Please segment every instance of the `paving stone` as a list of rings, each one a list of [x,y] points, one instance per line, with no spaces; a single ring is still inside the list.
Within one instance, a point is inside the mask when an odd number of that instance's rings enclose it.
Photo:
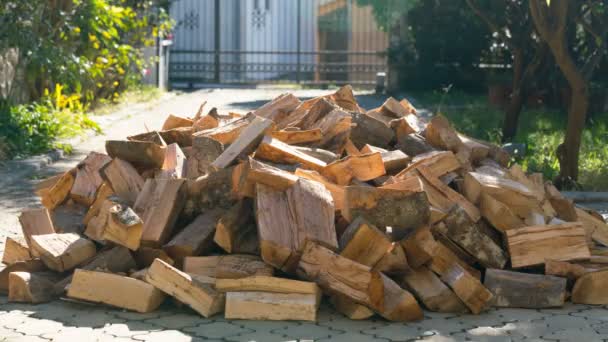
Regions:
[[[256,331],[252,332],[235,336],[231,336],[224,339],[227,341],[236,342],[249,342],[253,341],[264,342],[283,342],[287,340],[284,336],[278,334],[274,334],[269,331]]]
[[[291,321],[270,321],[248,320],[234,320],[229,323],[254,331],[261,332],[270,332],[274,330],[286,329],[286,328],[299,325],[299,323]]]
[[[413,340],[417,342],[423,342],[421,341],[428,342],[453,342],[458,341],[458,340],[451,336],[435,335],[431,335],[433,336],[429,336],[423,337],[424,338],[417,340]]]
[[[502,327],[496,329],[504,332],[508,334],[514,338],[518,340],[525,339],[530,339],[539,338],[545,334],[549,331],[549,326],[544,321],[540,320],[541,321],[534,321],[530,322],[526,321],[522,322],[511,322],[507,323]]]
[[[159,331],[163,328],[150,324],[144,323],[140,321],[132,321],[127,323],[120,323],[110,324],[102,328],[104,334],[112,335],[118,337],[129,337],[146,333],[153,331]]]
[[[25,335],[41,335],[47,333],[59,332],[64,326],[61,322],[39,319],[34,320],[30,318],[30,320],[22,322],[23,323],[11,328]]]
[[[418,329],[422,332],[426,334],[432,333],[438,335],[448,335],[459,332],[463,332],[476,326],[465,321],[463,322],[459,321],[456,316],[456,318],[444,319],[436,319],[424,320],[407,324]]]
[[[445,313],[426,311],[425,309],[424,313],[425,319],[446,319],[456,317],[461,315],[462,314],[454,313]]]
[[[572,314],[573,316],[582,317],[589,319],[604,321],[608,321],[608,310],[605,308],[593,308],[591,309],[578,312]]]
[[[131,339],[139,341],[156,342],[164,342],[168,341],[175,342],[191,342],[192,338],[191,336],[187,334],[180,331],[174,330],[165,330],[163,331],[151,332],[147,334],[138,335],[134,335]]]
[[[500,328],[490,327],[479,327],[477,328],[471,329],[466,332],[466,336],[473,340],[490,341],[508,341],[512,340],[512,336],[509,335],[508,331]]]
[[[561,315],[566,315],[572,313],[590,309],[592,308],[592,306],[579,304],[573,304],[569,302],[567,302],[563,307],[559,308],[539,309],[538,311],[542,313],[547,313]]]
[[[301,323],[301,324],[292,326],[288,326],[287,328],[275,330],[272,331],[273,334],[282,335],[291,339],[311,339],[315,340],[331,336],[332,332],[336,332],[327,327],[318,325],[311,323]]]
[[[508,308],[504,308],[497,311],[503,318],[504,322],[525,321],[529,321],[536,320],[552,316],[552,314],[548,313],[543,313],[536,310],[528,309]]]
[[[597,320],[590,320],[583,317],[579,317],[567,315],[556,315],[549,318],[543,320],[548,326],[550,330],[560,330],[583,329],[591,329],[591,325],[601,323],[601,321]]]
[[[319,321],[318,325],[324,326],[332,329],[346,332],[368,330],[368,329],[384,327],[391,323],[381,319],[355,320],[351,320],[344,316],[341,316],[329,321]]]
[[[0,327],[0,338],[16,337],[20,337],[24,335],[11,329],[4,328]]]
[[[115,316],[122,319],[129,320],[136,320],[140,321],[162,317],[167,316],[172,314],[170,313],[159,310],[147,313],[141,313],[123,310],[113,310],[109,312]]]
[[[19,311],[10,311],[12,312],[7,312],[1,315],[0,316],[0,327],[3,327],[12,328],[16,326],[29,319],[30,319],[29,315],[23,313]]]
[[[541,337],[545,338],[543,339],[564,341],[581,342],[598,342],[603,340],[608,339],[608,335],[599,334],[592,330],[584,329],[566,329],[568,330],[553,331]]]
[[[3,342],[47,342],[49,341],[36,336],[21,336],[19,337],[9,337],[3,340]]]
[[[500,314],[499,310],[490,310],[477,315],[469,314],[461,315],[453,319],[457,320],[462,323],[465,323],[476,327],[497,326],[501,326],[505,323],[505,318]]]
[[[368,335],[376,337],[388,339],[392,341],[406,341],[433,334],[431,333],[427,333],[416,328],[417,327],[410,326],[404,323],[393,323],[385,327],[379,328],[370,329],[362,331],[362,333]]]
[[[41,337],[50,340],[54,342],[70,342],[74,341],[83,342],[94,342],[98,341],[103,334],[100,330],[94,330],[93,328],[75,327],[65,327],[58,332],[48,333],[42,334]]]
[[[390,341],[388,339],[370,336],[368,335],[358,334],[354,332],[348,332],[337,335],[333,335],[326,339],[317,340],[317,342],[322,342],[320,341],[327,342],[377,342]]]
[[[592,329],[596,331],[597,333],[602,334],[608,334],[608,323],[607,323],[603,322],[605,323],[591,324]]]
[[[181,314],[175,314],[173,315],[165,316],[157,318],[146,320],[144,322],[156,325],[164,328],[171,329],[181,329],[187,327],[193,327],[201,324],[201,316],[197,315]]]
[[[492,335],[485,335],[481,333],[477,335],[464,332],[466,333],[458,333],[451,336],[458,341],[465,341],[488,342],[511,342],[512,340],[511,336]]]
[[[82,311],[71,317],[62,318],[62,321],[67,325],[79,327],[85,327],[100,328],[110,324],[118,323],[122,323],[126,321],[125,319],[121,319],[112,314],[102,311]]]
[[[191,327],[183,329],[186,332],[195,334],[197,336],[205,338],[221,339],[246,333],[250,333],[254,330],[242,328],[238,325],[229,323],[221,322],[212,322],[214,323],[202,324],[195,327]]]

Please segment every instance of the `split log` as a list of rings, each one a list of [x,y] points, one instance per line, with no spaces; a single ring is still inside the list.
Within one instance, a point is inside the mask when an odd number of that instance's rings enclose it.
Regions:
[[[489,194],[481,193],[480,202],[479,206],[481,215],[494,227],[503,232],[512,229],[524,227],[525,225],[522,219],[512,212],[509,206],[497,200]]]
[[[61,176],[41,197],[41,202],[43,206],[49,210],[53,210],[53,209],[61,204],[67,199],[75,180],[76,170],[72,169]]]
[[[34,190],[35,194],[41,198],[45,197],[48,193],[51,188],[60,180],[63,175],[64,174],[56,174],[56,175],[49,177],[38,182],[34,185]]]
[[[128,277],[115,274],[77,269],[75,272],[67,293],[68,297],[96,303],[101,303],[125,309],[143,313],[151,312],[157,309],[163,301],[165,296],[162,292],[155,287],[143,281]]]
[[[8,265],[0,271],[0,293],[8,294],[9,286],[9,274],[13,272],[40,272],[48,270],[48,269],[40,259],[30,259],[32,260],[22,261],[16,262],[10,265]]]
[[[224,212],[221,208],[218,208],[205,212],[197,217],[180,232],[169,241],[163,248],[171,258],[181,265],[184,258],[188,256],[194,256],[209,252],[212,246],[213,238],[218,220]]]
[[[136,201],[134,206],[134,210],[144,222],[143,232],[140,243],[151,246],[160,246],[165,243],[171,234],[178,216],[184,206],[186,193],[183,187],[184,179],[148,179],[145,184]]]
[[[379,227],[384,227],[389,226],[393,228],[393,235],[395,239],[399,240],[410,230],[419,227],[428,223],[430,216],[429,206],[426,194],[422,192],[411,192],[369,187],[353,186],[346,187],[345,198],[345,209],[343,213],[344,217],[348,220],[352,220],[358,216],[363,217],[371,223]]]
[[[566,298],[566,279],[560,277],[544,275],[523,273],[492,269],[487,269],[485,275],[484,284],[494,295],[493,306],[498,307],[526,308],[537,309],[556,307],[562,307]]]
[[[233,192],[232,179],[233,174],[238,166],[215,171],[193,180],[187,180],[186,185],[187,201],[185,213],[189,216],[193,217],[202,211],[218,207],[227,209],[233,205],[236,198]]]
[[[395,138],[395,133],[387,124],[365,113],[353,114],[353,121],[356,126],[352,128],[350,138],[356,147],[360,149],[366,144],[369,144],[383,148],[388,148],[390,144]]]
[[[412,133],[408,134],[397,134],[397,143],[396,147],[403,152],[408,155],[414,157],[423,154],[435,151],[435,149],[427,143],[424,137],[416,133]],[[399,131],[396,132],[399,133]]]
[[[461,168],[461,165],[453,153],[449,151],[433,151],[427,153],[421,154],[414,157],[411,164],[405,169],[396,175],[395,178],[400,179],[405,179],[411,177],[413,174],[413,170],[417,170],[420,166],[425,166],[430,171],[426,173],[428,176],[438,178],[450,172],[456,171]]]
[[[430,311],[450,313],[463,313],[468,311],[467,308],[451,289],[447,286],[431,271],[426,266],[422,266],[412,270],[399,278],[398,283],[413,293],[424,305]]]
[[[444,150],[449,150],[456,152],[462,148],[463,143],[455,130],[451,126],[447,118],[442,115],[434,115],[426,128],[425,137],[428,143],[437,148]]]
[[[463,268],[455,262],[451,262],[448,268],[440,274],[440,279],[450,287],[454,292],[471,311],[473,314],[477,314],[486,309],[493,299],[492,293],[479,282],[479,280],[474,277]]]
[[[297,294],[308,294],[316,296],[321,296],[321,291],[315,283],[289,279],[266,276],[254,276],[236,279],[217,279],[216,284],[216,290],[223,292],[248,292],[253,291],[274,293]]]
[[[302,164],[304,167],[321,172],[327,165],[325,162],[302,152],[278,140],[271,137],[264,137],[255,153],[255,157],[277,163],[298,164]]]
[[[591,237],[594,241],[608,247],[608,225],[601,219],[589,213],[583,209],[579,208],[575,208],[577,217],[576,221],[583,223],[583,226],[591,232]]]
[[[390,246],[382,258],[373,266],[372,270],[384,273],[392,276],[401,274],[409,272],[410,268],[404,251],[401,245],[396,242],[392,242]]]
[[[608,294],[605,289],[605,285],[608,281],[608,270],[603,270],[585,274],[579,278],[577,280],[572,291],[572,302],[575,303],[582,304],[603,305],[608,304]]]
[[[393,173],[398,172],[406,168],[411,160],[411,157],[399,150],[395,150],[393,151],[381,152],[382,161],[383,161],[385,169],[387,173]]]
[[[252,113],[258,116],[267,119],[271,120],[278,123],[279,122],[286,117],[288,113],[294,110],[301,103],[299,99],[292,94],[289,93],[281,94],[281,95],[269,102],[260,107]]]
[[[221,169],[229,166],[236,162],[237,159],[242,159],[254,151],[263,138],[265,134],[274,130],[274,123],[270,120],[265,119],[261,117],[256,117],[241,133],[233,143],[211,164],[215,168]]]
[[[101,241],[107,240],[126,247],[132,250],[138,250],[143,230],[143,222],[139,216],[127,205],[119,198],[115,197],[110,197],[105,201],[98,214],[89,221],[85,234],[92,239]]]
[[[349,138],[352,124],[352,116],[348,113],[339,109],[335,109],[322,118],[311,127],[319,130],[320,128],[322,137],[318,143],[312,145],[316,147],[321,147],[337,154],[342,154]]]
[[[341,313],[350,319],[355,320],[364,320],[372,317],[375,313],[370,309],[366,306],[357,303],[345,296],[340,294],[333,294],[330,298],[330,302],[335,309],[337,311]]]
[[[300,179],[291,187],[284,192],[275,191],[264,185],[258,183],[256,201],[258,233],[260,241],[260,247],[262,259],[269,264],[279,269],[289,272],[293,271],[297,263],[299,251],[306,240],[318,241],[329,247],[338,248],[334,222],[335,211],[330,193],[322,184],[304,179]]]
[[[214,106],[206,115],[202,115],[193,122],[192,126],[195,132],[201,131],[203,130],[216,128],[220,125],[221,119],[218,113],[216,108]]]
[[[475,260],[485,267],[490,268],[496,268],[503,269],[507,261],[507,256],[500,245],[496,244],[481,228],[477,223],[473,222],[462,207],[458,206],[449,213],[444,220],[446,228],[446,236],[451,240],[457,244],[475,258]]]
[[[165,120],[162,127],[162,130],[167,130],[175,128],[186,127],[190,127],[194,124],[193,120],[187,118],[181,117],[171,114],[165,119]]]
[[[372,267],[378,263],[391,247],[391,243],[387,235],[361,217],[357,217],[348,227],[339,240],[340,255],[347,258],[355,261],[367,266]]]
[[[216,244],[229,253],[244,254],[259,254],[259,243],[257,233],[257,227],[255,223],[255,218],[252,200],[244,199],[237,203],[220,217],[218,221],[213,239]]]
[[[256,117],[252,112],[243,117],[238,118],[223,125],[215,128],[203,130],[192,135],[193,140],[195,140],[199,137],[205,136],[206,137],[211,138],[225,145],[233,143],[240,135],[251,123]]]
[[[423,313],[418,303],[412,294],[402,288],[390,278],[382,273],[372,273],[372,281],[369,289],[373,308],[383,317],[388,320],[403,322],[421,320],[423,317]]]
[[[56,298],[53,291],[53,287],[56,281],[60,279],[60,275],[50,272],[11,272],[8,276],[8,300],[11,302],[21,302],[37,304],[51,301]]]
[[[266,185],[276,190],[282,191],[293,185],[299,178],[291,173],[269,165],[255,160],[251,158],[247,160],[240,164],[235,169],[233,173],[233,187],[235,192],[238,197],[250,197],[255,198],[255,184],[258,183]]]
[[[317,312],[320,301],[321,295],[294,293],[253,292],[228,292],[226,295],[225,318],[230,319],[265,320],[285,320],[316,321],[317,317]]]
[[[213,171],[211,165],[225,150],[224,145],[220,142],[212,138],[205,136],[197,136],[193,138],[192,154],[188,158],[186,165],[187,166],[186,177],[190,179],[194,179],[207,174]]]
[[[565,224],[533,226],[514,229],[506,231],[507,242],[511,259],[512,268],[518,268],[543,264],[548,259],[563,261],[586,259],[590,257],[590,252],[586,242],[585,231],[579,222]]]
[[[134,257],[138,268],[148,268],[156,259],[160,259],[170,265],[174,265],[175,261],[170,257],[167,254],[164,250],[158,248],[154,248],[142,246],[134,253]]]
[[[113,190],[105,181],[98,190],[95,200],[86,213],[82,221],[85,226],[88,226],[89,222],[95,217],[98,216],[100,211],[106,200],[110,197],[115,195]],[[85,234],[95,240],[101,239],[101,236],[98,236],[96,232],[91,231],[87,232],[85,229]],[[126,201],[127,199],[122,198]],[[96,236],[92,238],[91,236]],[[142,183],[143,186],[143,180]]]
[[[322,170],[322,174],[339,185],[349,185],[352,179],[363,181],[371,180],[386,174],[382,157],[380,153],[373,153],[371,154],[365,154],[358,156],[350,156],[329,164]]]
[[[71,200],[68,201],[51,211],[51,219],[53,223],[55,231],[59,233],[73,233],[82,234],[86,226],[82,223],[87,211],[87,207]]]
[[[106,151],[109,156],[113,158],[119,158],[133,164],[133,165],[148,168],[159,168],[163,165],[165,154],[164,148],[152,142],[136,141],[108,140],[105,145]]]
[[[187,273],[221,279],[235,279],[253,276],[272,276],[274,272],[273,268],[262,261],[258,256],[248,255],[242,255],[233,254],[229,255],[198,257],[186,257],[184,260],[183,270]]]
[[[361,112],[363,110],[359,106],[354,96],[352,86],[347,84],[338,89],[334,94],[329,95],[324,97],[333,102],[337,105],[349,111]]]
[[[312,170],[308,170],[297,168],[294,174],[299,177],[318,182],[324,185],[327,190],[331,193],[334,203],[335,209],[340,211],[344,209],[344,194],[345,188],[330,181],[326,178],[317,172]]]
[[[36,235],[31,237],[31,249],[35,255],[39,255],[41,259],[48,268],[58,272],[62,272],[70,270],[80,265],[93,257],[96,253],[96,248],[94,243],[73,233]]]
[[[19,221],[22,228],[22,232],[33,256],[37,256],[34,251],[31,250],[31,238],[35,235],[50,234],[55,233],[55,231],[49,212],[45,207],[40,209],[29,209],[22,212],[19,217]]]
[[[404,248],[407,258],[409,264],[413,269],[417,269],[431,261],[435,253],[435,249],[437,244],[428,226],[424,226],[415,230],[408,235],[400,242]]]
[[[91,152],[87,157],[76,166],[76,176],[70,192],[70,197],[77,202],[89,206],[94,202],[97,190],[103,182],[100,171],[104,166],[112,160],[108,155],[95,152]]]
[[[579,278],[590,271],[583,266],[563,261],[551,260],[545,260],[545,274],[566,278],[570,280],[575,280]]]
[[[186,157],[183,152],[180,148],[178,144],[174,143],[169,145],[165,149],[165,157],[163,163],[161,167],[160,176],[162,178],[185,178],[187,170]]]
[[[181,302],[186,304],[206,318],[222,311],[225,303],[225,295],[215,290],[212,286],[198,282],[186,273],[182,272],[157,258],[152,264],[146,274],[146,281],[167,294],[174,297]]]
[[[271,133],[271,137],[290,145],[316,143],[322,140],[323,136],[321,129],[317,128],[309,130],[281,130],[275,131]]]
[[[103,176],[115,194],[131,203],[135,202],[142,189],[144,184],[144,180],[133,166],[129,162],[116,158],[109,163],[102,171]]]
[[[335,161],[339,159],[339,156],[332,152],[324,149],[314,147],[298,146],[290,146],[300,152],[311,157],[318,159],[326,163],[330,163]]]
[[[2,264],[9,265],[13,264],[17,262],[31,260],[32,256],[26,241],[24,237],[18,236],[14,237],[6,237],[2,259]]]

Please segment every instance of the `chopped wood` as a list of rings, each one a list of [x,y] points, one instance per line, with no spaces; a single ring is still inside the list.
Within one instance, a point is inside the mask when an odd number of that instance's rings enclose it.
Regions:
[[[163,248],[171,258],[180,264],[186,256],[192,256],[199,255],[204,252],[207,252],[211,249],[217,223],[224,211],[219,208],[207,211],[197,217],[180,232],[174,236],[172,240],[165,244]]]
[[[431,152],[435,151],[435,149],[427,143],[424,137],[417,133],[401,134],[397,131],[398,135],[397,136],[398,142],[396,146],[399,150],[412,157]]]
[[[226,296],[225,319],[271,320],[287,320],[310,321],[316,321],[317,317],[317,312],[320,301],[320,295],[311,294],[291,293],[257,292],[251,292],[240,291],[236,292],[228,292]]]
[[[575,280],[579,278],[590,271],[584,267],[580,265],[575,264],[563,261],[551,260],[549,259],[545,261],[545,274],[566,278],[570,280]]]
[[[413,293],[424,305],[430,311],[450,313],[463,313],[468,311],[467,308],[451,289],[440,280],[439,277],[425,266],[420,267],[412,270],[399,278],[398,283]]]
[[[297,146],[291,146],[296,150],[309,156],[320,160],[326,163],[331,163],[339,159],[338,155],[330,151],[323,149],[315,147]]]
[[[95,200],[91,205],[83,218],[82,223],[86,226],[92,218],[96,217],[101,209],[106,199],[115,194],[113,190],[105,181],[100,187],[97,192]]]
[[[51,234],[37,235],[31,237],[31,244],[30,248],[33,254],[38,255],[47,267],[58,272],[62,272],[70,270],[85,262],[96,254],[96,248],[94,243],[73,233],[68,233],[60,234],[55,233]]]
[[[265,119],[261,117],[256,117],[240,134],[234,142],[210,165],[216,168],[225,168],[234,163],[238,159],[242,159],[254,151],[266,133],[274,130],[274,123],[270,120]]]
[[[298,180],[297,176],[291,173],[255,160],[251,158],[250,158],[242,163],[242,169],[236,169],[233,173],[233,182],[236,184],[235,191],[241,197],[245,196],[255,198],[255,185],[258,183],[263,184],[278,190],[285,190],[294,184]]]
[[[410,233],[409,235],[400,242],[404,249],[409,264],[412,268],[417,269],[431,261],[435,253],[435,249],[437,244],[431,232],[430,227],[426,226],[423,226]]]
[[[231,255],[196,257],[185,257],[183,265],[183,269],[186,273],[212,277],[214,278],[235,279],[258,275],[263,276],[272,276],[275,270],[269,265],[263,262],[259,256],[231,254]]]
[[[163,250],[158,248],[147,247],[143,246],[138,249],[134,254],[134,257],[138,268],[147,268],[153,263],[155,259],[159,259],[171,265],[175,265],[175,261]]]
[[[603,305],[608,304],[608,294],[605,289],[605,285],[608,280],[608,270],[602,270],[600,271],[588,273],[578,278],[572,290],[572,302],[582,304]]]
[[[65,173],[49,188],[44,193],[41,197],[41,202],[43,206],[49,210],[53,210],[53,209],[61,204],[67,199],[75,180],[76,171],[74,169]]]
[[[484,284],[494,295],[493,306],[498,307],[526,308],[537,309],[556,307],[563,307],[566,297],[566,279],[559,277],[547,275],[531,274],[493,269],[487,269],[485,275]]]
[[[34,191],[36,195],[42,198],[46,195],[53,186],[62,178],[63,174],[58,174],[47,178],[40,181],[34,185]]]
[[[284,191],[276,191],[262,184],[258,184],[256,200],[258,232],[261,254],[264,261],[277,268],[289,272],[294,270],[297,263],[299,251],[306,240],[318,241],[329,247],[338,248],[334,222],[335,211],[331,194],[322,184],[304,179],[300,179],[291,187]]]
[[[100,171],[104,166],[112,160],[109,156],[99,153],[91,152],[85,159],[76,166],[76,176],[70,192],[70,197],[75,201],[90,206],[94,201],[97,190],[103,182]]]
[[[138,250],[143,230],[143,221],[132,209],[118,198],[114,197],[109,197],[103,204],[97,216],[90,220],[85,234],[92,239],[97,240],[107,240],[126,247],[132,250]]]
[[[289,93],[285,93],[272,100],[272,101],[265,104],[253,112],[256,115],[260,117],[272,120],[277,123],[284,119],[288,113],[295,109],[301,103],[298,98],[293,95]]]
[[[47,271],[48,269],[43,262],[39,259],[30,259],[32,260],[22,261],[16,262],[3,268],[0,272],[0,293],[8,294],[9,286],[9,277],[10,273],[15,272],[36,272]]]
[[[8,276],[8,300],[11,302],[21,302],[37,304],[51,301],[56,298],[53,289],[55,282],[60,279],[60,275],[50,272],[11,272]]]
[[[146,274],[146,281],[155,287],[185,304],[189,306],[198,313],[205,317],[209,317],[222,311],[225,303],[225,296],[209,285],[200,283],[187,274],[157,258],[152,264]]]
[[[383,122],[365,113],[353,114],[353,122],[356,126],[351,129],[350,139],[358,149],[362,148],[365,144],[369,144],[383,148],[388,148],[390,143],[395,139],[395,134],[393,130]]]
[[[55,233],[55,230],[49,212],[45,207],[40,209],[29,209],[22,212],[19,217],[19,221],[22,228],[22,232],[33,256],[37,256],[36,251],[31,250],[32,243],[31,240],[32,236],[36,235],[49,234]]]
[[[204,136],[215,140],[225,145],[233,143],[240,135],[243,130],[250,125],[250,123],[256,118],[256,114],[250,113],[245,116],[231,121],[222,126],[215,128],[203,130],[199,132],[192,134],[192,138],[196,141],[197,137]]]
[[[144,185],[144,180],[133,166],[128,162],[115,157],[102,171],[102,174],[108,184],[115,194],[131,203],[135,202]],[[103,196],[100,191],[98,197]],[[105,190],[109,193],[109,189]]]
[[[453,262],[441,275],[441,280],[448,285],[470,310],[474,314],[478,314],[486,309],[490,304],[493,298],[492,293],[480,283],[478,279],[474,277],[458,264]]]
[[[497,200],[491,195],[485,193],[481,194],[479,207],[481,215],[494,227],[503,232],[511,229],[520,228],[525,226],[524,221],[514,213],[511,210],[509,206]]]
[[[67,293],[68,297],[97,303],[101,303],[121,308],[143,313],[151,312],[158,308],[165,298],[164,294],[154,286],[146,282],[129,277],[108,273],[78,269],[75,271]]]
[[[185,190],[183,187],[184,179],[147,179],[134,205],[134,210],[144,222],[143,232],[140,243],[152,246],[159,246],[165,243],[169,238],[173,229],[178,216],[185,203]]]
[[[511,262],[513,268],[518,268],[543,264],[548,259],[563,261],[586,259],[590,257],[590,253],[585,236],[585,231],[579,222],[565,224],[532,226],[513,229],[506,231],[506,236]]]
[[[232,207],[221,215],[217,223],[213,239],[215,243],[228,253],[243,254],[259,254],[259,244],[253,206],[253,201],[247,199],[243,199],[238,202]]]
[[[335,309],[350,319],[355,320],[362,320],[370,318],[374,315],[374,311],[370,309],[366,306],[359,304],[347,297],[343,295],[339,294],[333,294],[330,298],[330,302]]]
[[[255,275],[237,279],[217,279],[215,286],[218,291],[225,292],[232,292],[253,291],[290,294],[291,293],[303,294],[320,295],[320,288],[313,282],[309,282],[275,277],[265,276],[255,276]]]
[[[411,271],[406,257],[405,252],[400,244],[396,242],[392,242],[390,246],[382,258],[371,268],[375,271],[382,272],[392,276],[401,274]]]
[[[410,161],[411,161],[411,157],[399,150],[395,150],[393,151],[381,152],[381,157],[384,164],[385,169],[387,173],[393,173],[398,172],[406,168]]]
[[[321,130],[322,137],[319,142],[312,145],[326,149],[337,154],[342,154],[345,149],[349,139],[352,125],[352,116],[348,113],[339,109],[335,109],[322,118],[311,127],[313,128]]]
[[[307,170],[298,168],[295,172],[296,176],[318,182],[324,185],[329,192],[330,192],[334,202],[335,209],[340,211],[344,209],[344,198],[345,188],[330,181],[326,178],[317,172],[312,170]]]
[[[381,260],[391,247],[391,243],[387,235],[361,217],[357,217],[348,227],[339,240],[340,255],[370,267],[374,266]]]
[[[583,225],[587,230],[591,231],[591,237],[594,241],[608,247],[608,225],[604,221],[582,209],[577,207],[575,208],[577,217],[576,221],[583,223]]]
[[[166,118],[166,119],[164,123],[163,122],[162,130],[167,130],[175,128],[184,127],[189,127],[193,125],[193,120],[187,118],[181,117],[171,114]]]
[[[197,136],[193,138],[192,154],[188,156],[186,164],[186,177],[190,179],[194,179],[207,174],[213,171],[211,164],[225,151],[224,144],[212,138],[205,136]]]
[[[378,188],[357,186],[350,186],[346,188],[345,197],[345,209],[343,213],[344,217],[348,220],[352,220],[358,216],[361,216],[373,224],[379,227],[384,227],[389,226],[393,228],[394,237],[399,240],[410,230],[421,226],[427,224],[430,217],[430,212],[427,198],[425,193],[421,192],[412,192]]]
[[[277,163],[300,164],[304,167],[321,172],[327,165],[325,162],[302,152],[276,139],[266,136],[261,142],[255,154],[256,158],[258,158]]]
[[[165,154],[164,148],[157,144],[151,142],[141,141],[108,140],[105,145],[106,151],[111,158],[119,158],[138,166],[149,168],[159,168],[163,165]]]
[[[183,152],[180,148],[178,144],[174,143],[169,145],[165,149],[165,156],[163,164],[161,168],[160,175],[161,178],[185,178],[187,173],[186,157]]]
[[[329,164],[323,169],[322,174],[339,185],[349,185],[352,179],[363,181],[368,181],[386,174],[382,157],[380,153],[374,153],[370,154],[364,154],[357,156],[349,156],[345,158]]]
[[[10,265],[22,261],[26,261],[32,259],[32,255],[31,254],[25,238],[19,236],[14,237],[6,237],[2,259],[2,263],[6,265]]]
[[[309,130],[280,130],[272,132],[271,135],[274,138],[287,144],[298,144],[315,143],[321,141],[323,134],[320,128],[316,128]]]

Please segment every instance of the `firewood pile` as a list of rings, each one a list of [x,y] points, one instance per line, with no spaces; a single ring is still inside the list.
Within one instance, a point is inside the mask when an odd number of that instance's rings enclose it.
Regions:
[[[478,314],[491,307],[545,308],[562,306],[567,301],[590,304],[608,304],[608,226],[598,213],[577,207],[539,174],[526,174],[502,148],[459,134],[441,114],[425,121],[408,101],[389,98],[381,107],[366,111],[357,104],[349,85],[330,95],[303,101],[287,93],[245,115],[205,110],[204,104],[192,118],[170,115],[160,130],[105,142],[106,154],[92,152],[72,170],[40,182],[35,189],[44,207],[26,210],[19,216],[24,238],[7,237],[2,261],[7,265],[0,273],[0,290],[8,294],[9,301],[39,303],[61,298],[109,305],[139,312],[153,311],[170,296],[205,317],[223,312],[227,319],[293,320],[315,320],[321,300],[327,300],[336,310],[352,319],[365,319],[377,314],[390,321],[409,321],[423,319],[422,307],[430,311]]]

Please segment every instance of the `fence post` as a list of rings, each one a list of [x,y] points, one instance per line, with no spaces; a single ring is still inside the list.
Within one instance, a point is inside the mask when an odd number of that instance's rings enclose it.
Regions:
[[[301,0],[297,0],[297,61],[296,82],[299,84],[301,81]]]
[[[220,4],[220,0],[215,0],[214,9],[214,32],[215,36],[214,59],[214,79],[215,83],[220,83],[220,64],[221,34],[220,36],[221,28],[221,19]]]

